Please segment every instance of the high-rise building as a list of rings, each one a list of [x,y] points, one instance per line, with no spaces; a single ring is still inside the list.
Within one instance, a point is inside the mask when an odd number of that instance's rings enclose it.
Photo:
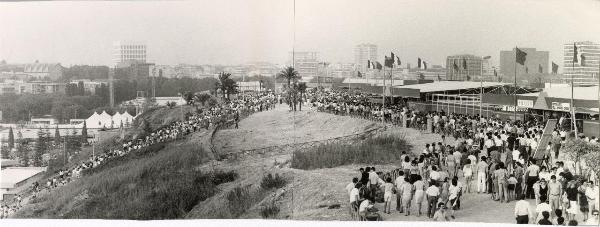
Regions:
[[[574,85],[579,85],[598,84],[598,75],[600,72],[600,44],[588,41],[584,41],[567,44],[564,44],[563,78],[570,83],[572,77]],[[578,49],[578,62],[573,64],[574,50],[574,45],[576,45]],[[584,56],[585,60],[582,66],[582,55]]]
[[[446,80],[456,80],[465,81],[474,80],[480,77],[482,73],[482,58],[478,56],[472,55],[465,54],[461,55],[455,55],[447,57],[446,66]],[[455,64],[458,67],[454,67]],[[465,66],[465,61],[466,63],[466,69]]]
[[[527,54],[526,57],[525,64],[523,65],[516,63],[516,52],[515,48],[509,51],[500,51],[500,72],[498,72],[508,78],[513,78],[516,72],[517,76],[521,76],[531,74],[540,74],[539,70],[541,65],[542,70],[541,74],[546,74],[552,70],[549,67],[549,51],[537,51],[536,48],[525,48],[519,47],[519,49]]]
[[[289,52],[289,64],[294,66],[295,69],[301,77],[312,77],[317,76],[318,72],[318,67],[319,63],[318,58],[318,52],[306,51],[297,51],[293,52]]]
[[[356,46],[355,45],[354,54],[355,62],[354,62],[358,70],[361,71],[365,72],[368,66],[367,65],[368,60],[375,61],[377,60],[378,53],[377,52],[377,45],[365,43],[364,44],[360,44]]]
[[[130,42],[115,42],[113,45],[113,60],[115,65],[120,63],[131,62],[146,63],[146,46],[145,44]]]

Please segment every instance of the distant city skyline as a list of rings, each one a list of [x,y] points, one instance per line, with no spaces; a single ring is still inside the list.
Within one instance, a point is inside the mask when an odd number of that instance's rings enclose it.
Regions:
[[[491,65],[499,65],[500,51],[520,47],[550,52],[549,61],[563,63],[564,44],[579,41],[600,42],[600,26],[595,25],[600,19],[600,2],[591,0],[571,1],[550,0],[546,1],[444,0],[405,1],[377,0],[368,2],[334,0],[328,1],[296,0],[296,35],[294,44],[293,0],[249,0],[203,1],[158,1],[4,2],[0,3],[0,57],[9,63],[58,62],[65,66],[78,64],[111,65],[113,61],[113,43],[122,40],[147,44],[147,61],[161,65],[190,64],[210,64],[235,65],[258,61],[286,64],[289,51],[319,51],[319,61],[354,63],[354,47],[362,43],[377,44],[379,61],[392,50],[404,62],[415,66],[418,56],[432,65],[444,65],[447,56],[466,54],[491,57]]]

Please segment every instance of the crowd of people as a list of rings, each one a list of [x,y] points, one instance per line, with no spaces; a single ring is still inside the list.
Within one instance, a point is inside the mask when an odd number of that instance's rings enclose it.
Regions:
[[[569,126],[564,126],[568,121],[561,117],[557,126],[552,133],[552,137],[547,144],[541,144],[545,127],[544,122],[535,118],[525,121],[514,121],[444,112],[411,110],[406,103],[383,106],[379,103],[371,103],[367,95],[342,91],[315,90],[308,93],[306,98],[312,107],[319,111],[384,122],[401,127],[414,128],[425,132],[441,134],[441,141],[433,141],[416,154],[407,153],[403,150],[398,168],[388,173],[376,172],[374,167],[361,168],[359,174],[346,188],[350,198],[351,216],[363,220],[381,218],[373,206],[374,202],[383,203],[383,213],[391,213],[392,196],[396,195],[396,211],[408,216],[415,206],[419,217],[426,210],[427,217],[439,222],[456,218],[456,211],[460,209],[460,200],[466,193],[487,193],[492,201],[505,202],[517,201],[515,209],[515,218],[518,223],[526,223],[547,224],[550,217],[553,224],[575,223],[579,214],[584,223],[598,223],[598,187],[594,182],[594,174],[590,171],[575,175],[573,162],[561,158],[560,149],[567,139]],[[534,210],[530,209],[530,204],[526,199],[535,199]],[[588,142],[597,143],[599,139],[583,137]],[[455,138],[451,143],[449,137]]]
[[[184,116],[184,120],[171,123],[152,132],[142,134],[140,138],[122,142],[118,149],[113,149],[107,150],[100,154],[92,156],[86,161],[57,171],[53,176],[41,182],[45,182],[45,186],[41,186],[39,182],[34,182],[30,190],[14,196],[15,200],[11,204],[7,203],[2,206],[0,218],[7,218],[19,210],[22,206],[23,197],[28,193],[31,198],[35,198],[42,191],[50,191],[72,182],[81,177],[85,170],[94,168],[117,157],[123,156],[154,144],[172,141],[203,129],[207,129],[221,125],[230,124],[235,124],[236,129],[240,118],[256,112],[266,111],[274,108],[277,100],[275,95],[270,92],[263,92],[259,93],[248,93],[238,99],[226,101],[217,106],[201,110],[191,115]]]

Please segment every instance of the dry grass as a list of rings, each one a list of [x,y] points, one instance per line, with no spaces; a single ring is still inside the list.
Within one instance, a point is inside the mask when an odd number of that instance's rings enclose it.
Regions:
[[[350,144],[346,142],[335,142],[318,146],[305,151],[295,151],[292,160],[292,168],[311,170],[309,169],[330,168],[350,164],[385,164],[394,162],[400,159],[401,155],[401,151],[405,151],[409,152],[413,147],[401,136],[384,135],[366,139],[356,144]]]
[[[158,144],[143,149],[138,152],[114,160],[85,173],[87,176],[47,195],[37,201],[39,209],[20,214],[21,217],[68,218],[130,219],[166,219],[181,218],[195,206],[198,202],[210,197],[218,191],[216,185],[234,180],[238,175],[231,172],[202,173],[193,169],[206,160],[206,153],[202,150],[190,145],[186,145],[164,149],[166,145]]]

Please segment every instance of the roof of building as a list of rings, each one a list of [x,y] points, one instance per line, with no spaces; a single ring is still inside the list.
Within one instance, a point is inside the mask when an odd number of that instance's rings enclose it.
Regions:
[[[24,72],[41,73],[51,72],[50,71],[51,69],[58,66],[63,67],[58,63],[32,63],[34,64],[29,64],[25,65],[24,70]]]
[[[598,86],[593,86],[591,87],[575,87],[573,90],[573,98],[579,100],[598,100]],[[551,98],[556,98],[571,99],[571,86],[566,87],[556,87],[546,88],[542,91],[546,93],[546,97]],[[537,96],[541,93],[539,92],[535,93],[520,94],[522,96]]]
[[[432,83],[415,84],[403,86],[399,86],[399,88],[418,89],[422,93],[434,92],[449,91],[462,90],[478,88],[483,87],[493,87],[498,86],[509,85],[509,83],[495,82],[484,82],[462,81],[436,81]]]
[[[0,172],[0,179],[3,179],[0,183],[0,188],[12,188],[18,183],[36,175],[37,174],[46,171],[46,167],[12,167],[10,168],[2,169]]]

